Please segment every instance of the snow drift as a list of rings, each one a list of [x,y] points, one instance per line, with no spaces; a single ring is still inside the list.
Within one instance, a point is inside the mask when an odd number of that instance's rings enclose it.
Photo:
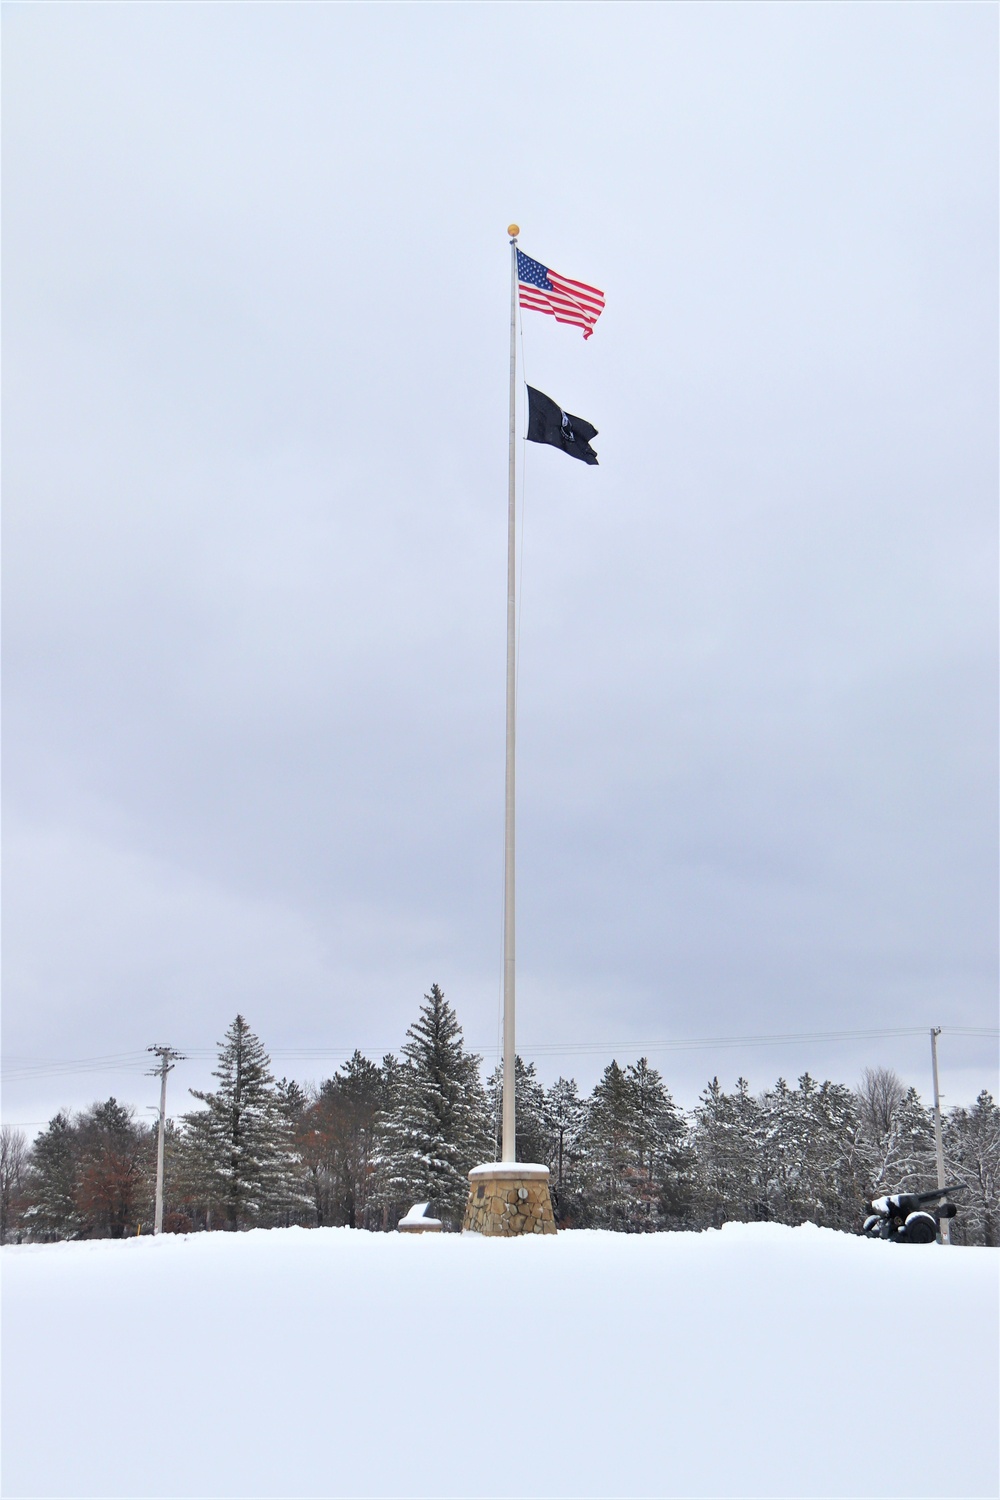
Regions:
[[[342,1229],[269,1231],[5,1248],[4,1253],[4,1494],[11,1496],[979,1496],[997,1494],[997,1252],[988,1250],[900,1247],[804,1226],[732,1225],[717,1233],[628,1236],[582,1231],[512,1242],[451,1235],[374,1235]]]

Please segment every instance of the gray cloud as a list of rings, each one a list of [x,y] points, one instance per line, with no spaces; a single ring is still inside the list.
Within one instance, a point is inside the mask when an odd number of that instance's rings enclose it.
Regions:
[[[598,471],[538,448],[526,456],[519,774],[521,1036],[537,1043],[996,1023],[996,12],[984,7],[548,6],[14,7],[5,22],[7,1054],[80,1058],[168,1041],[208,1049],[240,1006],[273,1048],[397,1045],[425,987],[439,979],[478,1046],[496,1036],[501,844],[507,262],[503,226],[515,216],[528,252],[606,289],[609,307],[592,341],[526,316],[526,375],[600,428]],[[926,1086],[926,1042],[902,1040],[661,1058],[671,1086],[690,1101],[708,1073],[825,1071],[848,1080],[875,1050]],[[146,1086],[128,1072],[8,1088],[7,1117]],[[952,1093],[995,1082],[995,1043],[954,1037]],[[598,1060],[547,1054],[542,1069],[592,1075]]]

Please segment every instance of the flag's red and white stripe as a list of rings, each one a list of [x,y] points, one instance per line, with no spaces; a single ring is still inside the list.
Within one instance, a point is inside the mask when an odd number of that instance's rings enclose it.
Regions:
[[[604,293],[595,288],[564,277],[548,268],[547,277],[553,290],[546,290],[519,280],[519,306],[554,316],[557,321],[582,328],[585,339],[590,337],[605,304]]]

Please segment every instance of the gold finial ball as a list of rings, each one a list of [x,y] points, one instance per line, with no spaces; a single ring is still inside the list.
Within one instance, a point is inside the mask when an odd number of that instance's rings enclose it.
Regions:
[[[516,224],[509,224],[507,231],[510,236],[515,237],[519,234],[519,226]]]

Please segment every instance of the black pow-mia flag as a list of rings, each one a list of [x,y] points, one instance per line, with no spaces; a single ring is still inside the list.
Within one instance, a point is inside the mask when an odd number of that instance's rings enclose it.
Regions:
[[[598,465],[598,457],[589,443],[597,434],[597,429],[583,419],[563,411],[555,401],[529,385],[527,386],[529,401],[527,440],[554,446],[566,453],[591,465]]]

